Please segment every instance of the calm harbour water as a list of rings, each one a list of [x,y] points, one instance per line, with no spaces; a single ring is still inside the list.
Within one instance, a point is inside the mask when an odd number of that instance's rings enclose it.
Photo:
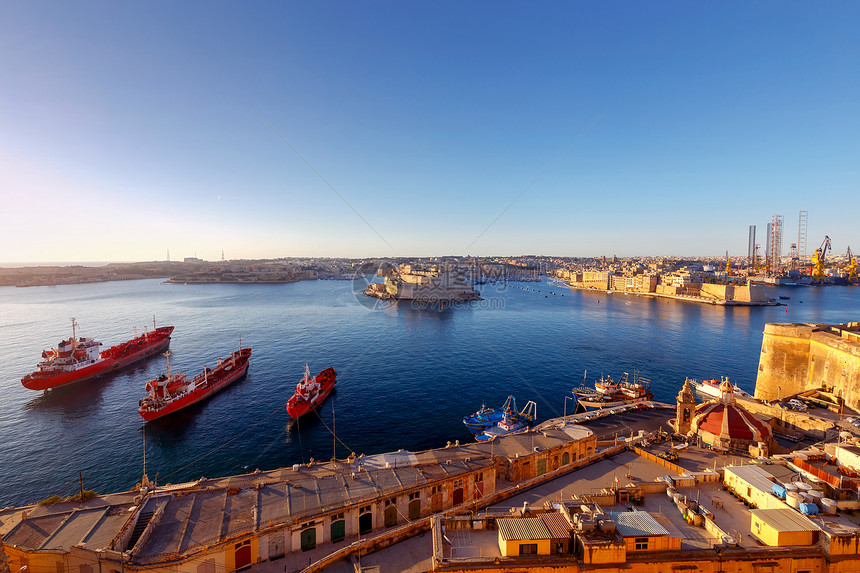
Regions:
[[[139,482],[143,467],[145,433],[147,474],[164,483],[233,474],[333,457],[332,414],[339,440],[336,456],[435,447],[471,437],[460,420],[483,403],[497,407],[512,392],[522,407],[529,398],[537,402],[539,419],[561,415],[571,388],[580,384],[587,369],[590,384],[603,372],[614,376],[637,369],[651,380],[657,399],[672,402],[685,377],[714,378],[726,375],[750,392],[754,387],[763,327],[768,322],[843,322],[860,320],[860,287],[768,289],[768,296],[790,296],[787,307],[727,308],[619,294],[581,292],[550,284],[518,283],[483,286],[483,305],[441,310],[417,310],[406,304],[373,310],[358,301],[349,281],[311,281],[280,285],[167,285],[157,279],[54,287],[0,288],[0,433],[0,507],[34,502],[49,496],[76,493],[80,471],[86,488],[103,493],[125,490]],[[51,393],[29,392],[19,379],[34,369],[42,351],[71,334],[69,317],[77,317],[79,335],[93,337],[111,347],[151,324],[153,314],[159,323],[176,326],[171,345],[171,367],[195,374],[242,344],[254,348],[248,376],[211,399],[145,427],[136,410],[146,381],[165,371],[164,359],[158,356],[115,375]],[[284,407],[307,363],[314,373],[332,365],[338,372],[337,390],[318,416],[310,414],[297,425],[290,422]]]

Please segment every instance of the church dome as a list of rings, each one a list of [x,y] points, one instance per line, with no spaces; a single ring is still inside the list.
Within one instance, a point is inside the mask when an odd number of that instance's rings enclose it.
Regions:
[[[705,403],[697,408],[693,423],[694,428],[717,436],[722,440],[750,442],[766,441],[772,434],[770,427],[759,420],[744,408],[734,403],[718,402]]]

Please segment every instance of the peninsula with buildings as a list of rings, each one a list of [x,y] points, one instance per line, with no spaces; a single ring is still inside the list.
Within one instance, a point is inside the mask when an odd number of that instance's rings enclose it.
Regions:
[[[693,380],[681,382],[674,405],[651,402],[624,405],[550,419],[525,432],[482,443],[449,443],[436,449],[359,455],[247,474],[175,484],[155,484],[146,477],[131,491],[0,509],[0,560],[12,571],[213,573],[319,571],[509,571],[752,572],[850,572],[860,568],[860,420],[860,323],[841,324],[767,324],[754,397],[739,396],[730,380],[715,381],[717,392],[696,397]]]
[[[160,261],[96,265],[0,267],[0,286],[45,286],[154,278],[177,284],[234,284],[287,283],[306,280],[366,280],[362,290],[366,295],[389,300],[456,301],[475,300],[480,297],[476,287],[514,282],[552,280],[562,282],[570,288],[600,292],[620,292],[729,306],[773,305],[779,302],[767,299],[763,286],[858,284],[855,259],[850,253],[844,257],[833,257],[813,256],[814,263],[790,257],[779,259],[773,271],[760,267],[755,258],[737,257],[558,257],[531,255],[500,257],[445,256],[433,257],[364,258],[289,257],[276,259],[207,261],[191,256],[181,261]],[[372,275],[380,280],[367,280]]]

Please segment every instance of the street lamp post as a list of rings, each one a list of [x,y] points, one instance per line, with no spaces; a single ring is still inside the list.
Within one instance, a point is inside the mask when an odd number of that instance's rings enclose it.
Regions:
[[[564,405],[564,417],[566,417],[566,408],[567,400],[575,400],[575,398],[571,396],[565,396]]]

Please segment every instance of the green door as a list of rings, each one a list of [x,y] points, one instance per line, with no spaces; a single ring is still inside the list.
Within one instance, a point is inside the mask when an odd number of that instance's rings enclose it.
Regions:
[[[547,470],[547,464],[546,459],[538,459],[537,462],[537,474],[540,475],[545,474]]]
[[[342,519],[331,522],[331,541],[334,542],[342,540],[345,538],[345,520]]]
[[[397,521],[397,512],[396,507],[392,505],[386,508],[384,512],[384,523],[385,527],[390,527],[396,525]]]
[[[420,499],[416,499],[409,502],[409,510],[408,512],[410,520],[418,519],[420,516],[420,506],[421,504]]]
[[[301,550],[305,551],[313,549],[316,547],[316,531],[315,527],[311,527],[302,531],[300,535],[301,546]]]

